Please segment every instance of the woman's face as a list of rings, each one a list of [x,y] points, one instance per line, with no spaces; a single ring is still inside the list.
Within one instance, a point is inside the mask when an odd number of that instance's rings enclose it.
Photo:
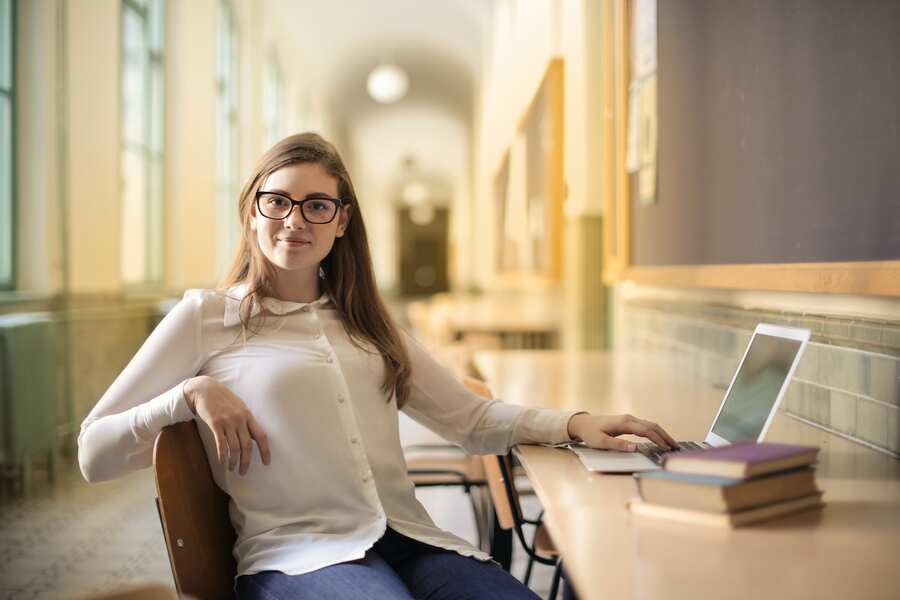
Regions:
[[[339,208],[334,219],[327,223],[310,223],[304,219],[299,206],[294,206],[287,218],[273,219],[259,214],[257,202],[253,202],[250,221],[251,227],[256,233],[259,246],[262,252],[271,263],[280,269],[288,271],[318,269],[320,262],[328,255],[336,238],[344,235],[350,216],[350,207]],[[266,212],[276,215],[278,208],[285,209],[287,201],[285,197],[300,201],[311,196],[338,198],[338,180],[328,174],[322,166],[316,163],[296,163],[284,167],[270,174],[260,188],[260,192],[276,192],[282,196],[262,196],[259,200]],[[312,201],[307,204],[307,211],[313,220],[322,220],[317,214],[327,214],[329,203]]]

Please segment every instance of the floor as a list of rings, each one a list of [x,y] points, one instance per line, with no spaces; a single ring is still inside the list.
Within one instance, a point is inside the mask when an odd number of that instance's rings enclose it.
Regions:
[[[106,591],[137,583],[161,582],[175,589],[154,501],[155,492],[152,471],[147,469],[114,481],[91,484],[85,482],[73,462],[69,468],[61,468],[57,482],[50,486],[43,472],[36,471],[30,498],[0,498],[0,600],[57,600]],[[450,489],[431,488],[420,490],[420,498],[437,524],[475,543],[476,537],[470,506],[462,492]],[[532,580],[532,589],[545,598],[549,588],[553,568],[537,565]],[[512,573],[521,579],[525,568],[525,553],[516,545]],[[534,497],[523,497],[523,507],[527,514],[535,514],[536,508]]]

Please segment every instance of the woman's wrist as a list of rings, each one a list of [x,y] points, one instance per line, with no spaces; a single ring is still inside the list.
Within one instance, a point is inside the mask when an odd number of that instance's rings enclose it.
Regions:
[[[585,412],[579,412],[571,416],[567,425],[567,433],[572,440],[579,441],[583,439],[580,433],[581,431],[581,426],[585,419],[589,418],[589,413]]]
[[[200,386],[205,382],[206,376],[198,376],[189,379],[185,382],[183,390],[186,402],[194,415],[197,415],[196,406],[196,393]]]

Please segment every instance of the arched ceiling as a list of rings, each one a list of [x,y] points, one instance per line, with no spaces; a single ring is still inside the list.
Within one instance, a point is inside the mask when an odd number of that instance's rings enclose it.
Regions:
[[[368,97],[365,87],[367,73],[382,60],[392,61],[406,69],[410,77],[410,98],[434,103],[463,118],[470,120],[474,82],[481,77],[482,51],[495,0],[424,1],[420,0],[337,0],[329,2],[286,0],[267,0],[265,5],[267,37],[276,39],[283,55],[298,57],[296,63],[305,70],[307,78],[330,100],[333,115],[343,122],[362,111],[376,110],[380,107]]]

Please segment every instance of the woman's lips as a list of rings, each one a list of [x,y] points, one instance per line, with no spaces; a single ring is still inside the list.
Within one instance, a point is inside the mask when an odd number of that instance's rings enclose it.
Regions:
[[[279,241],[286,245],[293,247],[300,247],[306,245],[310,245],[312,242],[301,240],[295,240],[281,239]]]

